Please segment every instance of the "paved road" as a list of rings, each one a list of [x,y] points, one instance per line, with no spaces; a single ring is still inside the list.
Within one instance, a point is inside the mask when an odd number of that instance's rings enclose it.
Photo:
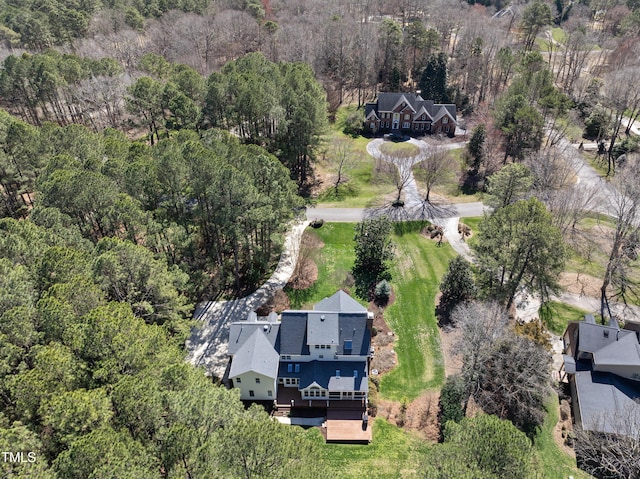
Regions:
[[[388,207],[367,209],[363,208],[334,208],[324,207],[308,208],[306,214],[308,220],[322,219],[328,222],[357,222],[365,218],[374,216],[387,215],[391,218],[400,220],[405,217],[418,219],[423,218],[440,219],[456,217],[474,217],[483,216],[486,207],[480,202],[473,202],[469,203],[449,204],[439,204],[425,205],[424,208],[420,205],[417,210],[411,211],[408,207],[396,208],[390,206]]]

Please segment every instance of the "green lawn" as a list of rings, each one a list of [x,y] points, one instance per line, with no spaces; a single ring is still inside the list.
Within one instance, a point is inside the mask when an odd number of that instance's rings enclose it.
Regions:
[[[553,430],[558,420],[558,410],[557,406],[558,400],[557,394],[553,393],[548,400],[546,404],[547,414],[543,425],[536,436],[534,442],[534,449],[537,456],[539,468],[543,473],[545,479],[566,479],[572,476],[576,479],[587,479],[592,477],[577,468],[575,459],[570,456],[560,449],[553,437]]]
[[[316,303],[332,295],[339,289],[348,285],[348,279],[355,260],[354,247],[355,223],[326,223],[318,229],[308,227],[307,232],[315,234],[324,242],[324,246],[319,253],[316,262],[318,269],[318,280],[308,289],[299,291],[287,289],[286,291],[290,299],[292,308],[297,309],[311,308]]]
[[[342,140],[348,141],[351,158],[350,168],[344,172],[349,181],[339,187],[337,193],[331,184],[325,184],[317,199],[318,203],[327,206],[350,208],[379,206],[384,197],[392,193],[395,189],[392,179],[375,173],[375,160],[367,153],[366,148],[371,139],[361,136],[352,137],[343,133],[346,118],[357,110],[354,106],[341,107],[336,114],[336,119],[324,139],[325,156],[331,156],[331,145],[337,141]],[[320,161],[317,167],[318,172],[323,173],[335,174],[335,167],[331,167],[331,161],[324,162]]]
[[[333,444],[325,444],[317,428],[308,431],[319,443],[325,460],[334,472],[336,478],[345,479],[359,479],[365,477],[371,479],[401,479],[415,478],[419,469],[419,462],[429,444],[413,434],[404,431],[381,418],[376,418],[373,423],[373,439],[371,445]]]
[[[570,321],[576,321],[583,320],[588,311],[566,304],[552,301],[541,307],[539,313],[540,317],[550,331],[557,335],[562,335]]]
[[[410,402],[426,389],[439,388],[444,380],[444,368],[435,311],[435,298],[441,278],[447,268],[449,260],[455,256],[454,251],[446,244],[438,247],[434,241],[425,238],[415,231],[410,231],[400,235],[394,235],[393,240],[396,245],[396,257],[392,270],[393,277],[392,283],[396,296],[396,302],[385,311],[385,320],[398,337],[396,348],[398,364],[394,370],[383,376],[380,386],[380,395],[384,398],[400,401],[406,397]]]
[[[558,27],[554,27],[551,31],[553,40],[559,43],[564,43],[566,40],[566,34],[563,29]]]
[[[380,146],[380,150],[382,154],[388,155],[392,155],[397,157],[406,158],[412,157],[418,155],[419,151],[419,148],[411,143],[405,142],[395,142],[387,141]]]

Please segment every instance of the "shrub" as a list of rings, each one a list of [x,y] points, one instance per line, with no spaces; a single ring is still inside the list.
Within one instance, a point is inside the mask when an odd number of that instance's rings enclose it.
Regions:
[[[382,306],[387,304],[389,300],[391,293],[391,286],[387,280],[384,279],[378,283],[375,288],[374,294],[375,304]]]
[[[463,403],[465,399],[465,389],[464,382],[459,375],[448,376],[441,391],[440,400],[440,409],[439,413],[440,433],[441,441],[444,437],[445,424],[449,421],[460,422],[464,417],[464,408]]]

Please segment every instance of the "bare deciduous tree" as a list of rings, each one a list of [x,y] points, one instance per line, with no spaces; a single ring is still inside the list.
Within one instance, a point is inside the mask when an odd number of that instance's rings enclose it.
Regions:
[[[340,186],[348,181],[347,174],[355,164],[356,157],[350,146],[351,144],[347,139],[338,139],[333,145],[329,153],[331,162],[336,175],[333,185],[336,194],[338,194]]]
[[[402,194],[406,187],[413,180],[412,168],[414,161],[413,157],[407,157],[396,154],[382,154],[377,161],[376,169],[384,175],[391,179],[396,189],[397,193],[395,203],[399,204],[401,201]]]
[[[588,431],[578,427],[575,431],[575,450],[580,467],[589,473],[597,477],[615,477],[629,479],[640,479],[640,406],[629,405],[616,414],[604,413],[597,419],[597,423],[588,425]],[[594,432],[598,430],[617,430],[617,434]]]
[[[508,317],[502,306],[496,303],[474,303],[464,303],[456,308],[452,315],[453,322],[463,333],[457,348],[463,359],[462,377],[465,382],[467,394],[464,405],[466,409],[468,399],[472,396],[486,413],[509,419],[520,429],[532,435],[544,419],[544,402],[549,390],[551,356],[543,347],[528,338],[518,335],[510,325]]]
[[[417,163],[417,177],[422,180],[426,187],[426,193],[424,201],[430,203],[430,194],[433,187],[443,182],[457,173],[458,167],[456,160],[450,155],[449,151],[441,147],[437,147],[428,154],[424,155],[424,159]]]
[[[624,171],[620,171],[612,182],[614,187],[609,198],[611,215],[616,218],[616,225],[610,240],[610,250],[601,288],[601,314],[603,318],[607,316],[611,317],[609,303],[612,298],[620,299],[626,304],[628,298],[637,298],[639,291],[631,273],[631,264],[637,257],[637,252],[640,245],[640,232],[638,226],[640,219],[640,183],[633,165],[625,165]]]

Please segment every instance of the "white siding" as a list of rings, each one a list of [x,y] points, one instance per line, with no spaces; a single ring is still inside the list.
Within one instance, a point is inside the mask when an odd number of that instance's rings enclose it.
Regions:
[[[234,388],[240,389],[240,398],[243,400],[275,400],[277,391],[275,378],[270,378],[264,375],[253,372],[247,372],[236,377],[231,378]],[[239,378],[241,382],[237,382]],[[253,396],[251,395],[251,391],[253,392]],[[272,395],[268,395],[270,391]],[[255,381],[258,379],[259,383]]]

